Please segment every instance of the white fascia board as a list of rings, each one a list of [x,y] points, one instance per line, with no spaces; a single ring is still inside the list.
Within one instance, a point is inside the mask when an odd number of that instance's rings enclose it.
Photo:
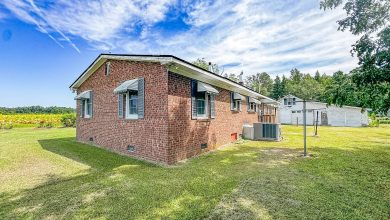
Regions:
[[[106,55],[100,55],[97,60],[94,61],[90,66],[82,75],[82,76],[71,85],[70,88],[74,91],[99,68],[105,61],[109,59],[112,60],[123,60],[134,61],[155,62],[159,62],[164,65],[169,63],[173,61],[171,57],[162,57],[142,56],[134,56]]]
[[[217,76],[216,75],[195,67],[179,60],[173,58],[173,63],[176,64],[169,67],[169,70],[177,74],[181,75],[204,82],[208,83],[208,84],[212,85],[248,96],[258,98],[262,98],[272,101],[276,101],[268,97],[264,96],[245,87],[237,84],[227,79]]]
[[[163,65],[166,65],[169,70],[178,74],[191,78],[222,88],[248,96],[256,98],[262,98],[270,101],[277,102],[270,98],[253,91],[247,88],[222,77],[213,74],[175,58],[170,56],[142,56],[120,55],[111,55],[105,54],[99,56],[81,76],[71,85],[71,89],[74,91],[102,65],[107,59],[114,60],[142,61],[145,62],[159,62]]]

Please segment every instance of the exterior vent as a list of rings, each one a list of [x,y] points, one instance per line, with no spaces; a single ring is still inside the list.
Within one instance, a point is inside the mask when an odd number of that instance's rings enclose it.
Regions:
[[[94,138],[92,137],[90,137],[89,140],[91,142],[93,142]]]
[[[127,147],[127,151],[130,152],[134,152],[135,151],[135,147],[131,145],[128,145]]]
[[[203,149],[204,149],[208,147],[207,143],[203,143],[200,145],[202,150]]]

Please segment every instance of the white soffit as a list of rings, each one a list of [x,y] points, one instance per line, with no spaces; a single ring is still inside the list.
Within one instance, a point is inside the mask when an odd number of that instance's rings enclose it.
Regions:
[[[117,55],[103,54],[98,57],[70,87],[73,90],[75,90],[108,59],[113,60],[143,61],[144,62],[158,62],[162,64],[162,65],[166,65],[169,70],[177,74],[185,76],[199,81],[206,82],[211,85],[212,85],[248,96],[266,100],[270,102],[276,102],[276,101],[268,97],[262,95],[243,86],[231,81],[231,80],[221,77],[185,62],[172,56],[158,56],[136,55]]]

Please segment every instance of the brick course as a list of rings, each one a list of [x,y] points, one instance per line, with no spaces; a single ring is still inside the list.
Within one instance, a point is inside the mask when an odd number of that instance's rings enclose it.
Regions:
[[[93,117],[89,119],[80,118],[80,102],[77,102],[77,109],[78,113],[76,135],[78,141],[90,143],[89,138],[93,138],[93,144],[124,154],[134,157],[163,164],[173,164],[179,161],[202,153],[231,142],[231,133],[242,134],[242,124],[258,122],[258,113],[248,113],[246,103],[242,100],[242,112],[234,112],[230,110],[230,91],[216,87],[220,93],[216,96],[216,119],[191,120],[191,79],[168,71],[165,66],[158,63],[146,62],[135,62],[111,60],[111,74],[106,77],[104,73],[104,64],[99,68],[78,88],[78,92],[93,90]],[[112,92],[120,83],[138,77],[145,77],[145,119],[132,120],[119,118],[118,113],[118,96]],[[127,152],[127,145],[135,146],[135,152]],[[205,149],[201,149],[200,145],[205,143],[209,146]]]

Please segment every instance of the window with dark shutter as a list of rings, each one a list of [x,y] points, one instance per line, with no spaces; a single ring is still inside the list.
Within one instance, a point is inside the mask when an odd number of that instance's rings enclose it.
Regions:
[[[191,80],[191,115],[192,119],[197,119],[197,107],[196,98],[197,86],[197,82],[195,80]]]
[[[138,118],[144,118],[145,107],[145,103],[144,99],[145,95],[145,87],[144,78],[139,78],[138,83],[138,95],[137,99],[138,113]]]
[[[123,111],[123,94],[118,94],[118,114],[119,118],[123,118],[123,114],[124,116]]]
[[[215,96],[214,94],[210,94],[210,118],[214,119],[216,117],[215,102]]]

